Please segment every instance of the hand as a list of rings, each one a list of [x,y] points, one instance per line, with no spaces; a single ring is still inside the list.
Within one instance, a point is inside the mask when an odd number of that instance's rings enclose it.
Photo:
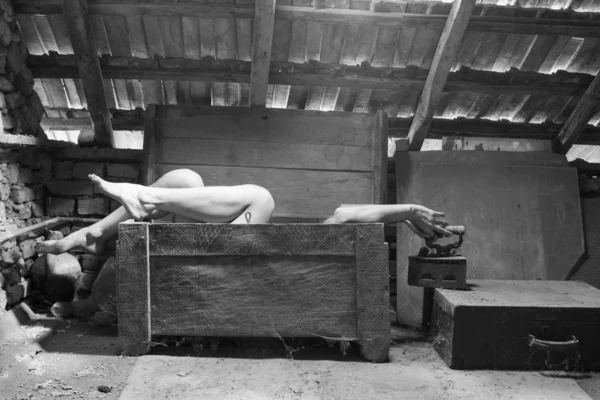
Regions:
[[[405,222],[410,229],[416,234],[423,238],[448,237],[454,235],[443,227],[450,225],[449,223],[439,218],[446,216],[443,212],[434,211],[426,207],[414,204],[412,212],[412,217],[408,218]]]

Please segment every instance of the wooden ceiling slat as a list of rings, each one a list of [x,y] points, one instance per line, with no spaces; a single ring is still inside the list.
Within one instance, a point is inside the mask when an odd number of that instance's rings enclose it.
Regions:
[[[380,26],[443,26],[447,15],[424,15],[416,14],[376,12],[357,10],[333,9],[316,9],[312,7],[278,6],[276,13],[277,19],[305,20],[319,23],[349,23]],[[238,5],[206,4],[182,2],[138,3],[118,1],[96,0],[91,3],[90,9],[93,14],[116,15],[157,15],[166,16],[203,15],[207,17],[226,17],[252,18],[254,13],[252,5]],[[511,33],[557,35],[584,37],[600,37],[599,21],[559,19],[542,19],[534,21],[528,18],[514,17],[473,17],[468,26],[468,30],[480,30],[501,33]],[[17,14],[61,14],[60,2],[56,0],[15,0]],[[495,7],[502,10],[507,7]]]
[[[538,36],[535,42],[531,48],[529,53],[521,66],[521,70],[527,71],[538,72],[542,66],[558,37],[556,36]]]
[[[159,18],[159,23],[165,58],[183,58],[185,54],[182,23],[181,18],[176,16],[172,16],[168,17],[163,17]]]
[[[43,15],[33,15],[31,18],[35,30],[37,30],[38,36],[43,42],[43,46],[47,52],[59,52],[59,48],[55,39],[53,31],[48,20],[47,16]]]
[[[346,65],[356,65],[356,60],[360,35],[360,27],[350,24],[346,24],[344,29],[343,38],[343,44],[340,57],[340,63]],[[290,59],[291,62],[295,60]]]
[[[109,109],[113,109],[117,108],[117,103],[115,90],[114,85],[112,79],[104,79],[103,82],[104,91],[107,102]]]
[[[372,89],[360,89],[357,94],[356,100],[354,105],[353,112],[365,113],[369,111],[369,102],[372,93]]]
[[[252,47],[251,39],[252,37],[252,20],[247,18],[241,19],[236,19],[237,47],[237,59],[244,61],[251,61]]]
[[[73,47],[70,40],[68,28],[64,18],[62,15],[48,15],[47,18],[50,26],[60,54],[73,54]]]
[[[378,38],[372,60],[371,65],[375,67],[390,67],[394,60],[395,51],[397,47],[398,38],[400,34],[400,30],[395,27],[379,27]]]
[[[143,23],[142,16],[137,15],[135,16],[126,16],[126,26],[129,36],[131,47],[132,53],[134,57],[147,58],[149,57],[148,48],[146,42],[146,37],[144,28]]]
[[[142,90],[143,98],[143,102],[144,108],[151,104],[163,105],[163,97],[161,81],[151,80],[141,80],[140,82]]]
[[[306,26],[307,26],[306,43],[306,60],[308,61],[313,60],[320,61],[321,49],[323,34],[323,24],[319,22],[313,22],[309,21]]]
[[[104,22],[102,15],[90,15],[91,25],[92,23],[92,29],[95,41],[95,45],[98,53],[98,55],[109,55],[111,54],[109,42],[105,27]]]
[[[63,83],[68,100],[71,108],[84,108],[76,85],[73,79],[63,79]]]
[[[572,72],[583,70],[585,70],[587,65],[592,58],[598,53],[598,49],[600,46],[600,39],[592,38],[585,38],[579,49],[575,55],[574,55],[566,69],[567,71]]]
[[[182,27],[183,45],[184,49],[185,57],[189,59],[200,59],[199,24],[199,20],[197,16],[184,16],[181,21]]]
[[[177,82],[169,80],[162,80],[162,87],[164,99],[164,105],[177,105]]]
[[[532,118],[537,111],[543,106],[547,98],[546,96],[531,95],[516,114],[513,118],[513,121],[519,123],[529,123]]]
[[[22,39],[27,45],[29,53],[35,55],[41,55],[45,54],[45,50],[44,46],[41,42],[33,25],[30,15],[17,15],[17,20],[21,31]]]
[[[406,68],[408,64],[409,57],[416,32],[416,28],[412,27],[402,27],[399,36],[397,43],[396,51],[394,57],[393,66],[399,68]]]
[[[510,65],[511,59],[521,39],[521,35],[513,34],[508,34],[503,41],[502,45],[490,69],[491,71],[498,72],[504,72],[510,69],[513,65]]]
[[[521,95],[513,95],[510,102],[502,113],[499,117],[499,120],[504,120],[511,121],[516,113],[521,109],[523,105],[527,100],[527,96]]]
[[[491,70],[501,50],[503,44],[506,39],[507,35],[499,33],[486,33],[477,53],[474,58],[471,67],[474,69],[487,71]]]
[[[508,64],[508,68],[514,68],[521,69],[524,62],[531,49],[535,43],[537,36],[533,35],[519,35],[520,37],[519,41],[512,55]]]
[[[289,61],[297,63],[304,63],[307,59],[306,51],[307,49],[307,23],[304,21],[292,21],[291,30]]]
[[[553,72],[555,64],[569,42],[571,38],[566,36],[557,36],[555,41],[552,45],[550,50],[537,72],[549,74]]]
[[[110,47],[110,53],[114,56],[132,56],[132,50],[128,32],[124,16],[104,16],[103,18],[106,31]]]
[[[117,108],[122,109],[132,109],[130,98],[127,86],[127,81],[123,79],[112,79],[117,102]]]
[[[378,33],[378,28],[375,26],[367,26],[369,27],[364,27],[360,30],[360,34],[358,42],[357,54],[355,62],[358,66],[364,62],[371,64],[372,57],[376,42]]]
[[[200,18],[199,23],[200,40],[201,48],[201,57],[206,57],[208,56],[216,58],[215,34],[213,20],[205,18]]]
[[[466,67],[471,68],[485,36],[485,32],[467,32],[463,38],[463,42],[462,47],[459,53],[455,68]]]
[[[159,23],[159,18],[155,16],[143,16],[142,18],[146,39],[146,43],[149,57],[153,58],[157,56],[160,57],[164,57],[165,54],[162,39],[161,27]]]

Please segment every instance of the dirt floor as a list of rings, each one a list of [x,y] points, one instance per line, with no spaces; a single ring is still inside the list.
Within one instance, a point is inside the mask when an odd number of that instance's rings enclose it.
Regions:
[[[446,367],[427,341],[413,331],[396,328],[389,363],[375,364],[364,362],[353,345],[342,355],[338,343],[329,347],[312,342],[250,341],[171,341],[168,346],[157,346],[150,355],[137,358],[117,356],[117,327],[101,328],[85,322],[64,321],[43,317],[36,320],[20,321],[23,325],[8,335],[4,332],[0,339],[0,399],[120,399],[124,400],[153,399],[238,399],[243,400],[266,399],[296,400],[305,399],[495,399],[600,399],[600,374],[577,380],[534,372],[454,371]]]

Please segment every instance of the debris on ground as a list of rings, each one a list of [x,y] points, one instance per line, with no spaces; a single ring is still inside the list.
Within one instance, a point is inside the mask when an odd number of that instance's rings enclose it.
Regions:
[[[112,387],[104,385],[99,385],[101,386],[98,386],[97,390],[102,393],[110,393],[112,391]]]

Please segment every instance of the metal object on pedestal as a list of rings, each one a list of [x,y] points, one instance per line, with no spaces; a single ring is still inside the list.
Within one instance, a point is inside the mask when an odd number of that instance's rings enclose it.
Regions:
[[[429,332],[430,326],[434,292],[435,288],[456,289],[467,289],[468,287],[466,280],[466,258],[457,254],[457,252],[463,242],[463,237],[466,231],[465,226],[449,226],[445,228],[459,238],[456,242],[444,245],[437,243],[438,237],[425,239],[427,247],[422,247],[418,256],[409,256],[408,279],[408,284],[412,286],[424,287],[424,293],[422,327],[422,331]]]

